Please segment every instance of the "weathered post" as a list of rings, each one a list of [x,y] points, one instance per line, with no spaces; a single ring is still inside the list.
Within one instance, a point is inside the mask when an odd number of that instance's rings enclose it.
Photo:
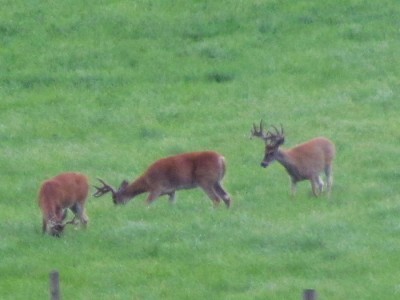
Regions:
[[[305,291],[304,289],[303,298],[305,300],[317,300],[318,296],[317,298],[317,292],[313,289],[306,289]]]
[[[60,291],[59,276],[59,272],[55,270],[50,273],[50,288],[51,300],[60,300]]]

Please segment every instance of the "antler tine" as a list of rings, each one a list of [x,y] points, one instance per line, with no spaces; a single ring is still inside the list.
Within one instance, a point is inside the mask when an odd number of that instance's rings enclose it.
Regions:
[[[104,185],[101,187],[93,186],[98,190],[92,195],[95,197],[99,197],[109,192],[112,192],[114,194],[115,192],[114,188],[106,183],[106,182],[99,178],[96,178]]]
[[[260,121],[259,129],[257,129],[257,127],[255,123],[253,123],[253,128],[251,132],[252,136],[261,138],[265,141],[266,141],[270,138],[267,132],[266,134],[263,127],[263,120]]]
[[[276,126],[272,125],[272,127],[275,131],[277,133],[273,135],[280,135],[280,133]]]
[[[65,226],[69,224],[71,224],[76,225],[77,223],[76,216],[73,216],[75,217],[71,220],[64,223],[63,226]]]
[[[255,123],[253,123],[253,130],[252,128],[251,133],[254,137],[257,132],[257,128]]]
[[[108,187],[109,186],[105,181],[100,178],[97,178],[97,180],[101,182],[103,185]]]
[[[277,126],[271,125],[272,130],[268,130],[266,134],[264,132],[264,137],[265,142],[269,142],[269,143],[273,144],[279,141],[284,139],[284,133],[282,125],[281,126],[281,130],[278,130]]]
[[[276,126],[272,125],[271,126],[275,131],[275,133],[273,133],[270,131],[268,132],[270,136],[274,138],[278,137],[282,137],[284,136],[284,132],[282,124],[280,124],[280,131]]]

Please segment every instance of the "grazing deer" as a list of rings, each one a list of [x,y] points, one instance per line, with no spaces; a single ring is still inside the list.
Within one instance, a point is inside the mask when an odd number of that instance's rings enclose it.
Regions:
[[[148,204],[152,203],[157,197],[164,195],[168,195],[171,202],[175,200],[175,190],[188,189],[199,187],[205,192],[215,205],[219,204],[221,198],[229,209],[231,202],[230,197],[221,184],[226,169],[224,157],[216,152],[209,151],[188,153],[167,157],[154,162],[142,175],[130,184],[126,181],[122,182],[118,190],[115,189],[100,179],[98,180],[102,183],[102,187],[95,187],[97,190],[93,197],[99,197],[111,191],[114,204],[123,204],[138,195],[144,193],[149,193],[147,200]]]
[[[304,180],[310,180],[314,196],[321,195],[324,183],[319,175],[324,171],[327,181],[327,191],[329,196],[333,182],[332,163],[335,156],[335,146],[331,141],[323,137],[318,137],[292,148],[284,150],[279,147],[285,142],[284,133],[282,126],[280,132],[274,125],[275,134],[270,131],[265,132],[263,128],[263,123],[261,120],[259,128],[253,123],[252,136],[262,138],[265,142],[265,155],[263,160],[260,165],[265,168],[271,163],[276,160],[283,165],[290,176],[291,180],[291,185],[292,195],[295,194],[297,182]]]
[[[42,211],[43,221],[42,231],[51,235],[59,237],[63,231],[66,224],[74,224],[77,217],[85,228],[88,222],[88,218],[85,212],[85,204],[88,194],[89,186],[87,177],[84,174],[68,172],[69,173],[62,173],[54,177],[43,182],[39,192],[39,205]],[[63,224],[67,214],[67,209],[70,209],[75,215],[72,221],[67,222]]]

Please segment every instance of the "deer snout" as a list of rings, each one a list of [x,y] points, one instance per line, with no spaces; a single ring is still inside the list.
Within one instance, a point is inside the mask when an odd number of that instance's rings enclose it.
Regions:
[[[266,168],[268,166],[268,162],[262,161],[260,165],[261,167]]]
[[[112,201],[113,199],[113,204],[116,206],[122,204],[123,204],[120,198],[115,194],[113,194]]]
[[[61,237],[62,233],[63,235],[64,228],[65,226],[61,224],[57,224],[53,226],[52,226],[50,230],[50,235],[54,236],[55,237]]]
[[[115,198],[117,197],[113,198],[113,202],[115,206],[122,205],[126,204],[127,201],[125,199]]]

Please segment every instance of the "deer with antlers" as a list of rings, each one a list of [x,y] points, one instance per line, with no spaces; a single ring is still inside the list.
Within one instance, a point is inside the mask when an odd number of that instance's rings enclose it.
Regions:
[[[274,133],[270,131],[265,132],[263,126],[263,120],[258,127],[254,124],[251,132],[252,136],[260,138],[265,141],[265,154],[260,166],[265,167],[270,165],[275,160],[284,166],[291,179],[291,186],[292,196],[296,191],[296,183],[303,180],[310,180],[313,194],[317,196],[321,194],[323,189],[324,184],[320,175],[323,171],[326,176],[327,183],[326,187],[329,196],[333,182],[333,174],[332,165],[335,154],[335,146],[329,139],[322,137],[318,137],[286,150],[279,148],[285,141],[284,131],[281,125],[280,131],[273,125]]]
[[[85,204],[87,199],[89,188],[88,180],[86,176],[80,173],[70,172],[65,172],[43,182],[40,188],[38,202],[42,212],[43,220],[43,224],[42,229],[43,233],[47,233],[53,236],[59,237],[67,224],[75,224],[77,217],[85,228],[88,222],[88,218],[85,212]],[[75,215],[73,219],[63,224],[66,217],[69,208]]]
[[[229,209],[231,203],[231,199],[229,195],[223,188],[221,183],[226,171],[225,160],[223,156],[213,151],[206,151],[202,152],[194,152],[181,154],[164,158],[156,161],[138,178],[131,183],[124,180],[121,184],[118,191],[101,179],[97,179],[102,183],[102,187],[94,187],[98,190],[92,196],[99,197],[107,193],[111,193],[114,204],[123,204],[140,194],[145,193],[149,193],[147,199],[148,204],[152,203],[158,197],[164,195],[168,195],[171,202],[175,200],[175,191],[183,189],[189,189],[199,187],[205,192],[215,205],[220,204],[221,198]]]

